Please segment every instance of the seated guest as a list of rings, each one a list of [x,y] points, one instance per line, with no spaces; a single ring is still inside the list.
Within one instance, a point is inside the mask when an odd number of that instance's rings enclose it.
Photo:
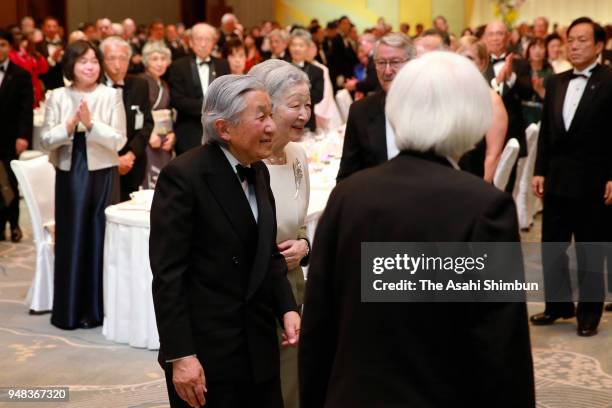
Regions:
[[[562,38],[556,33],[552,33],[546,37],[546,47],[548,58],[548,62],[552,67],[555,73],[560,73],[572,69],[572,64],[563,57],[563,46],[564,46]]]
[[[192,27],[190,35],[190,46],[193,52],[191,56],[174,61],[169,70],[169,81],[171,96],[171,106],[177,110],[176,127],[175,131],[177,139],[175,148],[177,156],[194,147],[202,145],[202,137],[201,113],[203,101],[209,85],[215,78],[229,73],[229,67],[227,61],[210,56],[214,44],[215,28],[205,23],[198,23]]]
[[[46,73],[49,68],[47,61],[35,48],[33,40],[32,41],[33,31],[24,38],[18,39],[18,44],[14,44],[14,48],[10,52],[9,57],[12,62],[29,72],[34,92],[33,108],[38,107],[41,101],[44,99],[42,83],[39,76]]]
[[[278,248],[288,265],[288,278],[291,283],[293,293],[299,308],[303,303],[304,277],[301,266],[306,264],[310,248],[304,223],[308,207],[310,188],[307,156],[303,148],[295,142],[300,141],[312,110],[311,106],[309,85],[307,76],[297,68],[285,62],[281,65],[269,64],[275,60],[268,60],[255,67],[248,73],[261,81],[270,95],[273,107],[272,115],[276,128],[272,144],[272,154],[264,160],[270,173],[270,182],[276,205],[277,233],[276,240]],[[299,407],[297,368],[297,349],[281,349],[281,382],[285,408]]]
[[[126,76],[131,55],[131,48],[125,40],[116,36],[111,36],[102,41],[100,48],[104,56],[105,80],[108,86],[119,89],[121,93],[125,110],[127,143],[119,152],[119,169],[122,202],[130,199],[129,194],[139,189],[144,179],[147,162],[146,157],[146,149],[153,127],[149,97],[149,88],[147,83],[144,79],[134,76]]]
[[[265,59],[281,59],[286,61],[290,61],[291,57],[287,50],[288,44],[290,38],[288,33],[284,30],[280,29],[274,29],[268,34],[267,38],[269,43],[270,51],[264,55]]]
[[[386,119],[384,110],[386,93],[400,68],[414,57],[416,53],[412,40],[403,34],[399,33],[390,33],[380,39],[374,50],[374,58],[377,75],[382,91],[376,92],[365,98],[352,104],[350,108],[346,126],[342,156],[337,177],[337,182],[360,170],[377,165],[393,158],[398,153],[393,132]]]
[[[11,161],[17,159],[21,153],[27,149],[31,142],[33,125],[33,90],[30,76],[27,71],[13,63],[9,57],[13,36],[8,31],[0,30],[0,122],[2,126],[2,136],[0,140],[0,167],[3,167],[8,177],[12,198],[11,202],[5,202],[4,194],[0,194],[0,242],[6,239],[5,233],[7,222],[10,228],[10,238],[12,242],[20,242],[23,236],[19,223],[19,193],[17,180],[10,166]]]
[[[103,248],[105,225],[105,207],[119,202],[119,180],[117,170],[119,159],[117,153],[126,142],[125,129],[125,114],[120,93],[113,89],[100,84],[103,77],[101,53],[92,43],[80,40],[68,45],[64,58],[64,74],[72,85],[54,90],[47,101],[41,143],[44,149],[50,151],[49,159],[56,169],[55,196],[55,267],[52,324],[63,329],[89,328],[101,325],[103,320],[102,288]]]
[[[355,174],[336,186],[318,223],[306,287],[299,361],[301,408],[336,407],[366,408],[373,407],[535,407],[533,368],[525,303],[444,303],[440,302],[370,303],[361,301],[362,242],[516,242],[520,240],[515,206],[512,197],[468,173],[455,170],[447,157],[456,159],[479,140],[491,124],[492,110],[490,92],[481,74],[471,62],[451,52],[432,52],[410,62],[399,72],[387,96],[386,115],[394,130],[400,154],[389,162]],[[448,315],[450,309],[459,319],[447,319],[442,323],[438,317]],[[522,258],[515,264],[522,274]]]
[[[241,75],[246,72],[246,50],[244,45],[242,41],[238,38],[231,38],[225,42],[222,51],[222,58],[226,59],[228,63],[230,70],[230,74]]]
[[[146,148],[147,162],[145,177],[142,184],[145,189],[153,189],[160,171],[172,158],[172,151],[175,140],[175,134],[172,128],[172,113],[170,107],[170,93],[168,84],[162,78],[171,62],[171,51],[160,42],[152,42],[145,45],[142,51],[142,55],[145,73],[140,76],[145,79],[148,84],[149,92],[149,101],[155,127],[149,137],[149,142]]]
[[[287,276],[287,266],[275,243],[276,231],[275,208],[268,170],[261,160],[271,155],[276,129],[271,117],[272,103],[262,84],[251,76],[228,75],[214,80],[208,89],[202,115],[205,143],[178,157],[162,170],[157,184],[151,212],[150,261],[153,277],[153,298],[160,341],[159,362],[164,369],[171,407],[201,406],[220,407],[254,407],[279,408],[283,406],[280,387],[278,338],[276,333],[277,319],[282,322],[285,331],[283,345],[298,345],[300,318]]]
[[[482,140],[477,143],[475,147],[464,154],[460,159],[458,164],[461,169],[481,177],[486,181],[492,183],[504,146],[504,142],[506,134],[508,122],[508,117],[502,99],[495,91],[491,90],[491,94],[493,110],[493,117],[492,124]],[[461,45],[457,53],[473,61],[483,75],[488,65],[489,57],[486,46],[475,37],[463,37],[460,41]]]
[[[526,51],[526,57],[530,65],[530,75],[534,92],[529,100],[523,102],[523,113],[527,124],[539,123],[542,115],[542,106],[545,96],[545,86],[550,76],[554,74],[552,66],[548,63],[546,43],[542,38],[534,38],[528,45]]]
[[[310,84],[310,96],[312,105],[319,103],[323,99],[324,83],[323,71],[309,62],[307,60],[309,48],[312,43],[311,35],[308,31],[301,29],[296,29],[292,31],[289,42],[289,50],[291,57],[291,62],[307,74]],[[313,132],[316,130],[316,123],[315,116],[311,115],[306,127]]]

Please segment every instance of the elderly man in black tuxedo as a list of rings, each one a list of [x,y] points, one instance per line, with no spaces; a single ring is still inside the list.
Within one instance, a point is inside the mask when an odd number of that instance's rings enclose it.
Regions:
[[[131,193],[139,189],[144,179],[147,162],[146,153],[146,146],[153,129],[153,120],[151,114],[148,85],[146,81],[142,78],[127,74],[132,49],[127,41],[118,36],[113,36],[105,38],[99,46],[104,56],[105,77],[107,85],[121,90],[126,116],[126,127],[127,143],[119,152],[119,169],[122,201],[128,200]]]
[[[282,407],[279,371],[279,347],[276,332],[276,318],[283,322],[285,346],[298,344],[300,319],[287,275],[287,266],[275,243],[276,231],[275,208],[268,170],[261,160],[271,154],[275,125],[271,118],[271,101],[262,84],[250,76],[227,75],[212,82],[206,96],[202,119],[206,143],[176,158],[163,169],[157,183],[151,214],[150,259],[153,276],[153,296],[160,339],[159,360],[165,371],[171,407],[200,406],[206,401],[206,407]]]
[[[544,312],[530,317],[534,325],[550,325],[560,318],[578,317],[577,335],[594,336],[601,317],[605,292],[603,273],[603,254],[593,248],[585,253],[580,247],[580,242],[596,242],[607,241],[610,233],[606,218],[612,204],[612,139],[609,134],[612,127],[612,70],[598,63],[598,57],[604,46],[606,36],[604,30],[590,19],[585,17],[574,20],[568,30],[567,53],[574,69],[551,77],[547,85],[533,183],[534,194],[543,199],[542,251],[547,303]],[[573,237],[577,245],[577,255],[580,296],[576,311],[571,296],[571,288],[566,251]],[[547,242],[565,243],[560,246],[545,245]]]
[[[0,31],[0,123],[2,127],[0,139],[0,163],[4,168],[7,174],[9,183],[13,193],[13,200],[9,203],[0,202],[0,241],[6,240],[5,233],[6,223],[10,223],[10,238],[12,242],[19,242],[22,238],[22,232],[19,226],[19,196],[17,180],[10,166],[10,161],[16,159],[29,145],[32,137],[33,117],[32,105],[33,101],[33,89],[31,85],[31,78],[28,72],[11,62],[8,57],[12,41],[12,35],[5,31]],[[0,195],[0,201],[4,196]]]
[[[202,139],[202,125],[200,119],[203,101],[210,83],[216,78],[230,73],[229,66],[226,60],[219,59],[210,55],[214,46],[216,31],[214,27],[204,23],[198,23],[192,27],[190,37],[190,46],[194,55],[174,61],[169,70],[169,81],[171,97],[171,105],[177,110],[176,127],[175,131],[177,139],[174,151],[179,155],[192,148],[201,145]]]
[[[525,303],[394,303],[361,301],[361,255],[363,242],[516,242],[520,240],[515,206],[511,197],[483,180],[454,168],[447,157],[457,158],[480,140],[491,124],[492,112],[490,91],[477,68],[468,60],[454,53],[432,52],[410,62],[399,73],[388,94],[386,112],[395,133],[400,154],[388,162],[355,174],[336,186],[318,223],[306,288],[299,356],[301,408],[441,407],[508,408],[535,408],[533,369]],[[516,273],[522,275],[522,259],[517,259]],[[438,317],[453,315],[443,322]]]
[[[527,124],[523,116],[522,101],[529,101],[533,93],[530,74],[530,67],[528,62],[507,51],[508,43],[510,36],[504,23],[500,21],[493,21],[486,26],[483,38],[485,44],[490,55],[490,61],[484,74],[491,87],[501,96],[508,115],[508,128],[505,143],[512,138],[516,138],[520,144],[519,157],[523,157],[527,155],[526,137],[525,132]],[[516,175],[516,164],[511,174],[506,191],[512,192]]]
[[[409,37],[401,33],[391,33],[380,39],[374,50],[374,61],[376,68],[376,73],[382,90],[352,104],[349,111],[347,122],[341,161],[337,177],[337,182],[360,170],[380,164],[394,157],[398,152],[395,142],[393,132],[388,123],[385,116],[385,103],[386,93],[397,73],[405,64],[415,56],[416,51],[412,41]]]

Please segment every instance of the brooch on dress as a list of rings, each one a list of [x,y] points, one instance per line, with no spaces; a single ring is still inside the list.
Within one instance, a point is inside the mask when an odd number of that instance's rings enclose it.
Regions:
[[[294,176],[296,188],[296,190],[294,198],[297,198],[299,194],[299,187],[300,187],[303,176],[303,168],[301,162],[296,158],[293,164]]]

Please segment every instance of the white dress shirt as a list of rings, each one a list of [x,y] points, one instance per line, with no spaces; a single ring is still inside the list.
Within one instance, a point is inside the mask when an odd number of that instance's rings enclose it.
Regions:
[[[562,113],[565,127],[566,130],[569,130],[576,111],[586,87],[588,80],[592,74],[591,71],[599,62],[595,62],[585,69],[586,70],[580,71],[574,69],[574,73],[585,75],[587,78],[578,77],[570,80],[568,86],[564,101]]]
[[[387,118],[385,116],[385,128],[386,138],[387,156],[388,160],[390,160],[399,154],[399,151],[396,144],[394,132]]]
[[[209,84],[210,64],[213,64],[209,56],[205,61],[196,56],[196,65],[197,67],[203,95],[206,95]],[[207,61],[210,63],[201,63]]]
[[[237,172],[236,165],[241,164],[226,148],[221,146],[221,149],[229,162],[237,178],[241,185],[247,199],[256,222],[257,222],[258,218],[258,208],[256,198],[255,189],[254,185],[250,185],[246,179],[244,181],[240,181],[240,177],[239,177]],[[245,167],[251,167],[250,165]]]
[[[3,67],[4,69],[5,70],[0,70],[0,87],[4,79],[6,71],[8,70],[9,60],[8,56],[5,61],[2,63],[0,63],[0,67]]]
[[[516,73],[512,72],[511,77],[504,82],[497,84],[496,78],[504,66],[505,62],[503,61],[499,61],[493,64],[493,68],[495,76],[491,81],[491,85],[494,90],[501,95],[503,93],[504,83],[509,87],[507,88],[512,88],[515,83],[517,78]],[[499,56],[495,56],[491,54],[491,59],[501,59],[506,57],[507,55],[504,53]]]

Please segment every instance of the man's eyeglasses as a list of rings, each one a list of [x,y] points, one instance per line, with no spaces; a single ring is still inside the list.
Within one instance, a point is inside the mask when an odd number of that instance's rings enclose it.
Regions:
[[[408,59],[404,59],[398,60],[400,59],[396,59],[392,60],[376,60],[374,61],[377,69],[385,69],[388,65],[393,69],[397,69],[401,67],[402,65],[408,61]]]

